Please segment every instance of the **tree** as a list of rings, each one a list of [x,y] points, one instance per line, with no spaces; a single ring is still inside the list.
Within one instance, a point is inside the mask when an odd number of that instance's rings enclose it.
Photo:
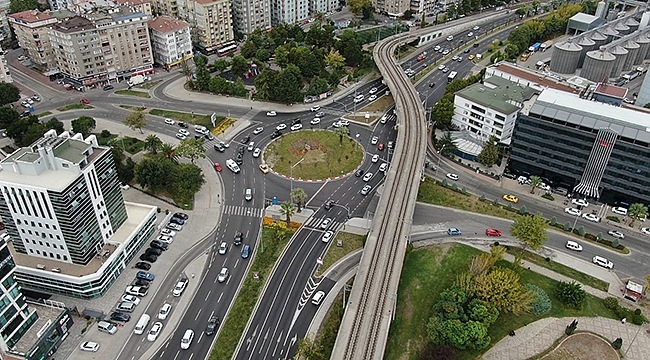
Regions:
[[[296,209],[294,205],[290,202],[286,201],[280,204],[280,213],[286,217],[286,220],[287,224],[290,224],[291,218],[295,213]]]
[[[89,116],[81,116],[71,122],[72,128],[76,133],[81,133],[85,139],[88,135],[94,130],[96,126],[96,122],[94,118]]]
[[[442,155],[448,155],[454,152],[457,148],[454,141],[451,136],[451,132],[447,131],[442,138],[438,139],[436,143],[436,147],[438,151],[442,153]]]
[[[479,162],[485,166],[490,167],[494,165],[498,160],[501,154],[501,149],[497,143],[497,138],[493,134],[487,141],[484,145],[482,150],[478,157]]]
[[[510,230],[510,234],[518,239],[522,244],[522,252],[528,247],[536,251],[542,248],[543,244],[547,239],[547,231],[546,227],[548,222],[541,214],[538,213],[531,216],[520,216],[514,221]]]
[[[477,298],[493,304],[498,310],[518,314],[529,310],[530,303],[532,302],[532,292],[525,289],[519,281],[519,275],[513,270],[506,268],[495,267],[489,273],[480,275],[476,279],[476,294]]]
[[[454,106],[453,102],[446,97],[444,97],[434,105],[432,112],[432,118],[435,122],[440,123],[450,126],[452,118],[454,114]]]
[[[134,111],[136,112],[132,112],[126,117],[125,121],[125,125],[126,125],[133,130],[139,129],[140,133],[143,133],[142,128],[146,125],[147,121],[146,117],[142,111]]]
[[[339,51],[337,50],[331,50],[327,55],[324,60],[328,67],[334,70],[338,70],[342,68],[345,64],[345,57],[341,55]]]
[[[231,73],[238,77],[241,77],[249,70],[250,66],[247,60],[243,56],[239,55],[233,57],[231,64]]]
[[[9,138],[13,139],[17,146],[24,146],[29,145],[29,139],[26,139],[26,134],[29,129],[35,125],[40,125],[37,116],[27,116],[29,117],[20,118],[14,121],[7,125],[6,129],[6,133]]]
[[[580,309],[586,299],[586,293],[579,283],[572,281],[571,283],[562,281],[557,283],[555,290],[555,294],[558,300],[565,305],[578,309]]]
[[[534,175],[530,177],[531,194],[533,194],[535,193],[535,189],[539,187],[543,182],[541,178],[538,176],[536,176]]]
[[[191,163],[193,164],[195,159],[202,158],[206,158],[205,152],[204,141],[201,139],[187,139],[182,141],[181,142],[175,152],[176,155],[190,159]]]
[[[648,207],[640,203],[634,203],[632,204],[631,204],[628,210],[628,215],[631,220],[630,226],[633,226],[635,220],[641,220],[646,218],[648,214]]]
[[[172,193],[177,193],[178,189],[183,189],[183,191],[187,191],[192,196],[199,191],[202,186],[205,182],[205,179],[201,169],[197,165],[189,163],[185,163],[175,166],[172,174],[170,187]],[[182,196],[185,194],[178,194]]]
[[[46,7],[37,0],[11,0],[8,13],[11,14],[24,11],[37,9],[41,11]]]
[[[230,64],[227,60],[222,58],[219,58],[214,61],[213,68],[218,72],[222,72],[227,69],[230,65]]]
[[[63,123],[55,117],[52,117],[51,119],[44,123],[46,130],[54,130],[59,134],[63,133],[65,131]],[[34,139],[35,140],[37,139],[44,134],[44,132]]]
[[[476,321],[481,323],[488,327],[496,321],[499,315],[498,309],[492,304],[488,302],[482,300],[476,299],[472,299],[467,306],[467,313],[470,320]]]
[[[549,297],[544,290],[537,286],[532,284],[527,284],[525,288],[533,292],[533,301],[530,307],[530,313],[534,315],[540,315],[546,313],[552,309],[552,303]]]
[[[308,89],[307,92],[308,95],[318,95],[327,92],[330,88],[329,84],[326,79],[321,78],[318,76],[314,76],[311,81]]]
[[[353,15],[358,15],[362,12],[365,7],[372,6],[371,0],[348,0],[347,3],[349,9],[351,13],[355,14]]]
[[[354,30],[346,29],[340,36],[338,41],[335,46],[343,56],[346,60],[346,64],[349,66],[358,66],[362,63],[363,59],[363,50],[361,42],[358,37],[357,33]]]
[[[198,55],[200,56],[194,58],[196,68],[195,72],[196,76],[196,86],[199,91],[208,91],[211,77],[210,73],[207,68],[207,64],[208,58],[202,55]]]
[[[156,191],[163,188],[169,184],[169,179],[174,170],[174,163],[168,159],[160,157],[144,157],[135,167],[134,172],[136,181],[141,187]]]
[[[405,20],[409,20],[413,19],[413,12],[410,8],[403,13],[402,19]]]
[[[334,133],[339,136],[340,144],[342,147],[343,137],[348,135],[348,128],[344,126],[339,126],[341,127],[335,128]]]
[[[291,192],[291,197],[296,204],[297,204],[297,212],[301,212],[302,208],[301,206],[307,197],[307,195],[303,188],[294,188]]]
[[[420,352],[417,360],[457,360],[458,356],[454,348],[448,345],[440,345],[426,344],[424,348]]]
[[[443,332],[448,344],[458,349],[465,349],[469,348],[474,349],[481,349],[487,346],[490,342],[490,338],[488,334],[486,326],[479,322],[473,321],[469,321],[464,323],[458,320],[446,320],[443,325]]]
[[[152,134],[147,136],[144,147],[145,149],[150,151],[153,154],[157,154],[157,152],[160,148],[162,144],[162,140],[156,135]]]
[[[20,91],[15,85],[8,83],[0,82],[0,105],[4,106],[4,105],[12,103],[20,100]]]
[[[10,124],[18,120],[19,120],[20,116],[18,112],[14,109],[8,106],[4,106],[0,107],[0,128],[4,129],[8,128]]]
[[[293,359],[296,360],[302,359],[307,360],[312,360],[319,359],[323,357],[323,351],[322,346],[320,346],[318,342],[315,342],[308,337],[306,337],[298,341],[298,348],[296,353]]]
[[[160,150],[163,156],[164,157],[168,159],[173,160],[175,156],[175,152],[176,150],[174,146],[168,143],[165,143],[160,146]]]
[[[186,60],[181,63],[180,71],[186,78],[189,82],[192,82],[193,69],[191,68],[189,64],[189,60]]]

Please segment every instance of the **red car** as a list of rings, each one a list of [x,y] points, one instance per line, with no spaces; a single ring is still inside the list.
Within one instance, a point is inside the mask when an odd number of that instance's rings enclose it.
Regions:
[[[83,98],[79,101],[83,104],[88,104],[91,102],[88,100],[89,99]]]
[[[385,146],[384,143],[379,143],[378,145],[378,149],[379,151],[383,151]]]
[[[222,170],[222,168],[220,164],[218,163],[214,163],[213,165],[214,169],[218,172],[221,172]]]
[[[502,235],[502,233],[500,230],[493,228],[488,228],[485,233],[486,233],[487,237],[488,236],[498,237]]]

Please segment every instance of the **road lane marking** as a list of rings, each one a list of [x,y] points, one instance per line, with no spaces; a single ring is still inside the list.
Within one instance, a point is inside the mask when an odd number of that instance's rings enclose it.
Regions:
[[[199,309],[196,316],[195,317],[195,321],[199,319],[198,318],[202,310],[203,309]]]
[[[207,301],[210,296],[211,292],[211,289],[206,296],[204,301],[208,302]]]

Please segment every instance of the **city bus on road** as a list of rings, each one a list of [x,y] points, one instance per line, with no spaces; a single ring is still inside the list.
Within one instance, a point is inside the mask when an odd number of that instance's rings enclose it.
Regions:
[[[452,71],[448,76],[448,83],[450,83],[454,81],[457,75],[457,72],[456,71]]]

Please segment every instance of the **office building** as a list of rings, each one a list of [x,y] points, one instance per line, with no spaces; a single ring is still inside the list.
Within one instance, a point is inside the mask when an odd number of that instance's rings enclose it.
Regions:
[[[168,69],[192,58],[193,56],[191,38],[189,26],[186,22],[174,19],[168,16],[160,16],[153,20],[150,20],[148,24],[152,43],[154,58],[156,63],[162,65],[163,68]]]
[[[232,0],[232,7],[234,24],[236,31],[242,34],[251,34],[255,29],[266,30],[271,29],[271,0]]]
[[[231,11],[231,0],[179,0],[178,4],[179,18],[183,20],[189,24],[193,43],[201,47],[208,48],[217,46],[234,40],[234,32]]]
[[[18,43],[23,50],[27,52],[29,57],[34,63],[38,67],[48,70],[56,69],[56,63],[54,60],[54,56],[49,37],[49,27],[59,22],[58,19],[47,13],[40,12],[36,10],[29,10],[8,15],[8,20],[16,36]]]
[[[4,221],[10,239],[9,246],[17,266],[15,276],[23,288],[45,293],[57,293],[75,297],[93,298],[104,294],[143,244],[153,233],[153,224],[155,220],[155,208],[136,204],[125,206],[110,148],[98,145],[94,134],[83,140],[80,133],[72,137],[66,132],[58,135],[51,129],[40,139],[30,146],[19,149],[0,162],[0,215]]]
[[[599,199],[605,203],[624,202],[629,203],[640,202],[650,205],[650,134],[648,130],[650,115],[644,112],[583,99],[577,95],[546,88],[532,103],[521,111],[511,143],[509,168],[514,172],[523,171],[550,179],[554,186],[561,186],[573,189],[577,196]]]
[[[309,4],[309,0],[271,0],[271,10],[272,14],[271,17],[273,26],[280,24],[292,24],[304,21],[310,19]]]

